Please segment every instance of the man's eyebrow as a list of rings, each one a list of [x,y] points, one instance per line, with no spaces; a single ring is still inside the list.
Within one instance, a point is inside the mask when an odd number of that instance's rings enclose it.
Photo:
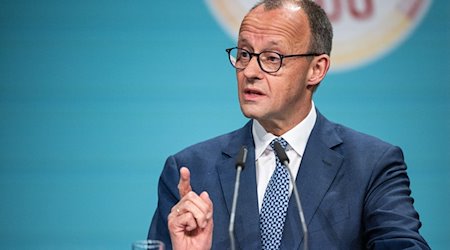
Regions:
[[[271,46],[272,45],[278,45],[276,46],[280,45],[280,42],[275,40],[273,40],[269,42]]]
[[[238,39],[238,43],[239,42],[247,43],[248,42],[247,39],[239,37]]]

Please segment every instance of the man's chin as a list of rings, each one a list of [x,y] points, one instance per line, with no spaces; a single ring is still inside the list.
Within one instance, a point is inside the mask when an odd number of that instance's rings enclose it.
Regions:
[[[252,110],[244,108],[241,107],[241,110],[243,114],[246,118],[253,119],[258,119],[261,115],[257,112],[254,110]]]

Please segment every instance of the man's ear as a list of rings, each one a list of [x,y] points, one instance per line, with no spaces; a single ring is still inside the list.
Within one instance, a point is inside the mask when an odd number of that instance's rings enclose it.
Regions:
[[[325,54],[321,54],[323,55],[316,56],[312,59],[308,73],[307,84],[314,87],[320,83],[327,73],[330,66],[330,57]]]

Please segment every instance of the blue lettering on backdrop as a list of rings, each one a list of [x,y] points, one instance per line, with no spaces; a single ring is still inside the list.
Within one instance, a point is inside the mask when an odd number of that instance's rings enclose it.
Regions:
[[[234,45],[235,41],[217,20],[210,5],[202,1],[52,1],[19,1],[7,0],[1,2],[0,27],[0,197],[0,249],[128,249],[132,241],[145,238],[157,199],[156,190],[158,178],[166,157],[189,145],[242,126],[246,120],[241,114],[237,102],[235,76],[223,49]],[[359,130],[382,138],[403,148],[408,165],[414,197],[424,225],[422,231],[433,249],[446,249],[450,243],[448,236],[450,225],[448,188],[450,184],[450,122],[450,77],[448,72],[450,48],[449,2],[436,0],[431,2],[411,33],[376,60],[330,74],[316,93],[316,104],[329,118]],[[355,15],[362,20],[371,9],[357,4]]]

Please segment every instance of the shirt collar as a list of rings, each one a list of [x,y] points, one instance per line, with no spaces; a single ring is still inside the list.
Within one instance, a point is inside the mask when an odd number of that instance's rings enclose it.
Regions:
[[[298,155],[302,156],[306,147],[307,142],[316,121],[317,115],[315,108],[314,102],[312,102],[312,107],[310,111],[304,120],[303,120],[293,128],[281,136],[287,141],[289,145],[286,150],[290,150],[293,149]],[[272,134],[267,132],[257,120],[253,120],[252,130],[255,146],[255,159],[256,161],[263,153],[266,149],[271,150],[270,143],[273,139],[278,138]]]

